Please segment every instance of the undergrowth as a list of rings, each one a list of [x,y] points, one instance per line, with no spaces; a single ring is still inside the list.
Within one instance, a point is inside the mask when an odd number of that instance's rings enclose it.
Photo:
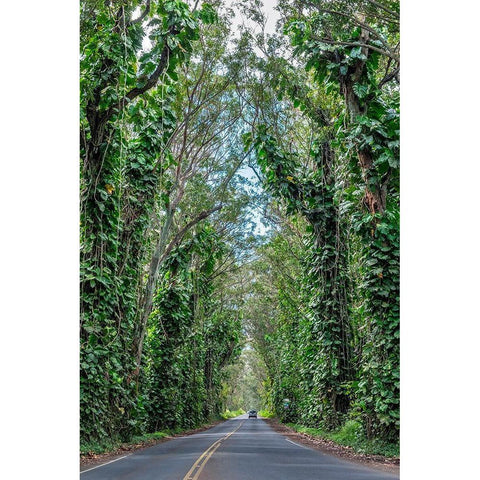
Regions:
[[[167,429],[160,431],[133,436],[130,441],[126,442],[108,440],[101,442],[91,442],[80,444],[80,455],[82,456],[95,455],[107,453],[111,453],[118,449],[141,445],[148,446],[152,444],[157,440],[170,436],[189,431],[189,429],[173,428],[175,429]]]
[[[111,439],[102,441],[81,443],[80,448],[80,455],[82,456],[95,455],[107,453],[111,453],[121,448],[127,448],[132,446],[143,445],[147,446],[162,438],[189,431],[188,429],[175,428],[177,429],[167,429],[160,431],[133,436],[129,442],[115,441]],[[244,410],[229,411],[228,409],[217,418],[214,418],[210,421],[225,420],[236,417],[245,413]]]
[[[224,420],[236,417],[245,413],[245,411],[241,409],[233,411],[231,411],[227,409],[224,413],[221,414],[221,418],[226,419]]]
[[[167,430],[156,432],[133,436],[129,442],[125,443],[126,442],[108,440],[101,442],[89,442],[80,445],[80,454],[83,455],[110,453],[120,448],[124,448],[129,446],[143,444],[148,445],[154,441],[180,432],[180,430]]]
[[[258,413],[261,417],[266,418],[272,418],[276,415],[270,411],[268,410],[260,410]]]

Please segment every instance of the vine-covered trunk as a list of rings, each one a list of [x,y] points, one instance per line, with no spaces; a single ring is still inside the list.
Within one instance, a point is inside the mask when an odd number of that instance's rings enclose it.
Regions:
[[[147,244],[145,233],[150,221],[151,212],[155,203],[158,175],[152,174],[157,159],[152,154],[148,155],[137,146],[129,150],[126,145],[125,133],[114,117],[107,121],[89,106],[91,138],[86,144],[82,175],[81,217],[82,227],[81,276],[80,282],[81,336],[81,389],[82,433],[88,438],[105,436],[126,438],[132,430],[131,420],[136,408],[135,377],[138,372],[133,345],[138,343],[136,323],[137,301],[141,284],[141,270],[145,256]],[[145,162],[137,168],[133,168],[133,157],[144,154]],[[96,412],[86,417],[87,412]]]
[[[335,428],[341,424],[343,414],[347,412],[350,403],[345,384],[352,380],[350,327],[347,272],[347,242],[336,198],[335,156],[327,128],[323,131],[324,140],[314,144],[311,152],[315,166],[313,171],[304,179],[294,177],[295,168],[292,158],[278,147],[275,141],[262,126],[256,142],[257,158],[263,173],[267,175],[270,187],[276,195],[287,202],[287,209],[301,213],[310,225],[309,252],[306,263],[306,289],[309,303],[306,316],[301,322],[305,339],[300,339],[302,380],[299,385],[292,385],[288,388],[279,388],[277,394],[300,397],[299,402],[292,402],[285,412],[291,419],[298,414],[305,423],[316,425],[321,422],[328,428]],[[295,378],[289,372],[283,372],[286,378]],[[294,337],[296,333],[291,333],[288,337]],[[288,381],[281,378],[280,383]],[[300,386],[301,392],[295,393]]]
[[[152,220],[152,212],[157,199],[166,141],[176,123],[169,105],[175,89],[162,88],[156,91],[157,84],[176,78],[175,69],[179,62],[187,62],[192,40],[198,37],[198,18],[193,19],[188,4],[165,2],[154,7],[147,1],[138,17],[134,5],[124,4],[115,6],[110,2],[82,3],[81,87],[82,101],[81,135],[82,187],[80,204],[81,212],[81,277],[80,281],[81,341],[80,359],[81,375],[81,441],[127,438],[136,428],[137,393],[135,387],[139,366],[137,361],[139,329],[136,321],[143,268],[149,245],[148,233]],[[154,17],[155,21],[149,28],[149,34],[155,37],[151,51],[142,55],[142,41],[146,36],[145,23]],[[182,48],[174,46],[177,35],[182,37]]]
[[[112,131],[105,131],[102,125],[103,134],[96,132],[92,136],[92,141],[105,141],[99,146],[87,145],[88,156],[85,160],[82,181],[83,190],[81,202],[82,239],[80,288],[81,334],[80,367],[81,371],[81,388],[82,434],[89,439],[107,434],[116,437],[126,426],[124,421],[132,407],[130,387],[126,381],[125,371],[132,367],[128,344],[132,333],[126,316],[128,312],[122,301],[125,288],[129,283],[118,275],[119,256],[119,243],[122,227],[119,193],[110,189],[116,184],[120,174],[118,159],[108,151],[108,146],[103,135],[107,134],[113,142]]]
[[[365,313],[368,323],[363,352],[360,387],[360,395],[365,407],[364,414],[367,420],[367,425],[371,426],[368,432],[369,436],[377,435],[390,440],[398,439],[399,421],[399,313],[399,230],[398,219],[387,213],[380,220],[374,233],[364,232],[367,249],[364,255],[365,268],[363,292],[364,296]]]
[[[383,170],[379,157],[387,150],[391,157],[395,156],[390,147],[373,149],[371,145],[356,139],[356,151],[361,178],[364,190],[363,205],[363,221],[356,225],[361,237],[363,249],[362,253],[363,277],[360,288],[367,327],[364,338],[359,387],[359,400],[363,413],[368,436],[378,435],[386,439],[395,441],[398,437],[399,423],[399,222],[398,187],[390,181],[394,169]],[[357,124],[362,115],[368,117],[370,109],[380,94],[378,90],[368,98],[360,98],[355,91],[355,85],[366,84],[371,81],[366,72],[366,62],[370,53],[367,47],[363,47],[364,59],[358,60],[341,79],[341,86],[351,124]],[[363,31],[365,43],[369,36]]]
[[[215,309],[214,288],[208,277],[214,266],[212,242],[216,241],[215,233],[205,228],[183,244],[175,248],[160,267],[159,281],[160,285],[153,300],[153,310],[148,320],[148,326],[145,338],[145,356],[140,377],[141,398],[145,408],[145,422],[147,431],[154,431],[163,428],[192,428],[209,419],[215,414],[219,414],[220,381],[223,369],[230,362],[238,347],[236,336],[240,325],[229,316],[219,318]]]
[[[317,351],[315,358],[316,367],[313,376],[314,388],[318,396],[316,409],[326,428],[334,428],[341,424],[341,415],[347,412],[350,401],[345,389],[345,383],[353,379],[350,362],[351,354],[346,257],[347,246],[344,232],[341,228],[339,210],[335,202],[334,153],[328,141],[319,144],[317,154],[318,168],[323,174],[315,193],[318,205],[314,212],[305,213],[313,229],[308,277],[313,292],[310,302],[312,340],[316,343]]]

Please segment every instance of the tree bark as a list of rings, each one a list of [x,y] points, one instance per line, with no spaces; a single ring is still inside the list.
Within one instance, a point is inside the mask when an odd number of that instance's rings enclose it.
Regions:
[[[369,212],[373,215],[384,212],[386,207],[386,198],[385,189],[380,185],[376,185],[374,189],[369,188],[371,176],[371,169],[375,160],[369,147],[357,147],[357,154],[358,160],[366,186],[365,193],[363,201]],[[365,65],[366,61],[358,59],[354,66],[350,68],[346,75],[340,77],[341,92],[342,91],[349,116],[352,123],[356,121],[358,116],[366,114],[367,108],[367,104],[362,104],[355,92],[353,86],[360,81],[365,72]],[[365,46],[362,48],[362,52],[367,58],[369,47],[367,44],[369,37],[369,32],[363,28],[360,39]]]

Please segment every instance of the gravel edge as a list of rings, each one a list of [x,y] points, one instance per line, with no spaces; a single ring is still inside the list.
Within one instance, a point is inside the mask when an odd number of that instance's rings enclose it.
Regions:
[[[400,470],[400,458],[396,457],[392,458],[378,455],[369,455],[357,453],[350,447],[339,445],[330,440],[298,432],[280,422],[275,418],[263,418],[263,420],[269,424],[272,429],[294,441],[296,441],[304,445],[321,451],[328,454],[333,455],[339,458],[394,474],[399,474]]]

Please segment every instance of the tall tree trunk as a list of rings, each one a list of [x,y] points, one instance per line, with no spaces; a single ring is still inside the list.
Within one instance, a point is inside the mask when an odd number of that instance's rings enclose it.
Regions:
[[[375,168],[375,154],[369,146],[357,145],[357,156],[365,187],[363,205],[372,216],[369,224],[359,226],[358,230],[362,238],[363,248],[363,278],[361,290],[364,307],[364,321],[368,327],[364,336],[365,343],[362,354],[361,378],[359,395],[363,402],[365,424],[370,435],[379,435],[386,439],[398,440],[399,416],[399,243],[398,205],[387,203],[396,201],[387,197],[389,175],[382,182]],[[359,59],[340,80],[341,87],[350,119],[350,123],[355,124],[359,115],[368,115],[369,102],[373,99],[359,99],[354,90],[354,85],[365,79],[366,73],[366,60]],[[361,36],[361,43],[368,44],[368,32],[363,30]],[[362,51],[367,60],[370,53],[368,47],[363,47]]]

